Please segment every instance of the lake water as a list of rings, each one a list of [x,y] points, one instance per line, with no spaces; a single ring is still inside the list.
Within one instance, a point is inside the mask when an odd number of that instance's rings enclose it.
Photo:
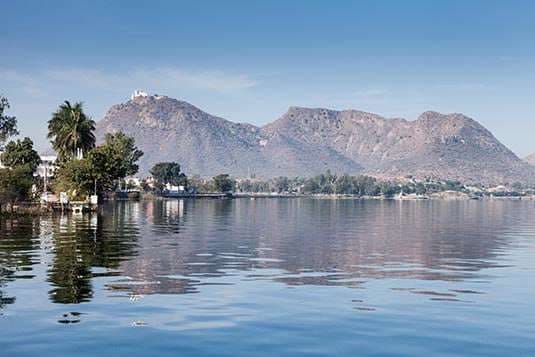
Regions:
[[[47,217],[0,221],[0,356],[99,355],[129,356],[142,355],[284,356],[307,355],[426,355],[514,356],[535,354],[535,201],[427,201],[415,202],[295,199],[239,199],[231,200],[182,200],[109,203],[99,215]]]

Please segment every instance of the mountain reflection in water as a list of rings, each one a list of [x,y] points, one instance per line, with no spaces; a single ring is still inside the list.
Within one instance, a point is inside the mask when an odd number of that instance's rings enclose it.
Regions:
[[[359,286],[369,278],[400,277],[443,280],[485,279],[477,272],[484,268],[500,266],[496,259],[507,246],[508,241],[503,235],[513,218],[505,214],[506,206],[500,203],[495,205],[466,202],[383,202],[304,200],[289,200],[183,201],[149,202],[140,206],[140,216],[146,217],[147,223],[139,226],[138,256],[123,263],[120,270],[132,281],[119,282],[109,287],[129,290],[136,294],[197,292],[196,286],[203,283],[203,278],[223,276],[237,270],[249,272],[248,279],[269,279],[291,285],[309,284]]]
[[[73,304],[90,301],[93,295],[92,280],[104,276],[118,276],[106,285],[110,294],[123,293],[127,295],[197,293],[200,286],[218,284],[217,278],[242,273],[245,280],[266,280],[290,285],[334,285],[365,289],[368,279],[395,278],[453,281],[468,279],[486,280],[481,269],[503,266],[499,258],[511,244],[507,231],[525,216],[532,213],[533,203],[501,202],[411,202],[293,199],[239,200],[181,200],[126,202],[105,205],[101,213],[81,216],[58,216],[2,221],[0,245],[0,307],[16,302],[16,296],[6,296],[1,288],[14,279],[32,279],[32,266],[42,260],[47,261],[47,280],[50,286],[49,297],[54,303]],[[450,292],[445,295],[423,291],[411,291],[443,299],[454,299],[460,292]]]

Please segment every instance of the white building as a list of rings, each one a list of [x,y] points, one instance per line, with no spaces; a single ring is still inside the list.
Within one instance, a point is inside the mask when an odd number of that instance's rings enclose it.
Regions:
[[[141,179],[137,177],[126,177],[124,180],[124,185],[125,183],[124,190],[127,191],[138,191],[141,187]]]
[[[185,187],[182,185],[176,186],[169,184],[171,183],[166,183],[165,188],[166,191],[172,193],[176,193],[183,192],[185,191]]]
[[[41,162],[37,168],[34,174],[35,177],[39,177],[43,178],[45,177],[49,178],[53,177],[55,169],[55,163],[57,159],[57,156],[51,155],[40,155]],[[0,147],[0,169],[5,167],[1,161],[1,156],[4,152],[4,148]]]
[[[133,100],[138,97],[148,97],[148,94],[145,92],[141,90],[135,90],[133,94],[131,96],[131,100]]]
[[[40,155],[41,161],[40,165],[38,166],[36,171],[33,175],[43,178],[49,178],[53,177],[56,168],[55,163],[57,159],[57,156],[51,155]]]

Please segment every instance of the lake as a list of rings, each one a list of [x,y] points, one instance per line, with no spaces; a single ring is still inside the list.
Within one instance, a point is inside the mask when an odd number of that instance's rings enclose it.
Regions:
[[[77,216],[61,215],[0,221],[0,356],[104,355],[125,356],[146,355],[244,356],[347,355],[429,355],[510,356],[535,354],[535,201],[407,201],[292,199],[178,200],[106,203],[99,214]]]

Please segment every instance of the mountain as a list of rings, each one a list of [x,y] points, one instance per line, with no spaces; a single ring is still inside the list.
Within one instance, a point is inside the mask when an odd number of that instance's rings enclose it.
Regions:
[[[331,169],[337,172],[357,173],[363,169],[360,165],[329,148],[300,142],[280,133],[264,133],[261,128],[248,124],[234,123],[206,113],[189,103],[162,96],[152,96],[140,95],[125,103],[113,106],[97,125],[97,140],[101,142],[104,134],[122,131],[133,137],[138,147],[145,152],[140,162],[140,172],[145,175],[155,163],[163,161],[178,161],[186,173],[210,176],[222,173],[229,173],[236,176],[245,176],[253,173],[261,177],[311,175]]]
[[[430,177],[454,179],[469,182],[492,183],[531,180],[535,178],[533,170],[502,144],[486,129],[476,121],[461,114],[442,114],[430,111],[423,113],[416,121],[408,121],[404,119],[387,119],[378,115],[354,110],[339,111],[293,107],[279,119],[265,127],[266,131],[284,133],[298,141],[313,145],[329,147],[344,156],[364,166],[367,173],[389,177],[411,175],[419,177]]]
[[[263,127],[233,122],[208,114],[188,103],[164,96],[151,96],[143,93],[134,96],[128,102],[113,106],[97,125],[97,137],[100,141],[105,133],[122,131],[135,138],[137,144],[145,153],[140,163],[141,175],[146,174],[152,165],[161,161],[178,161],[187,174],[210,176],[224,172],[237,176],[244,176],[253,173],[260,177],[289,176],[309,176],[330,169],[334,172],[355,174],[365,173],[386,177],[414,176],[461,180],[465,182],[497,183],[534,180],[534,170],[503,145],[486,129],[477,122],[461,114],[442,114],[435,112],[425,112],[417,120],[389,119],[374,114],[353,110],[336,111],[332,110],[292,107],[280,118]]]
[[[533,166],[535,166],[535,153],[533,154],[532,154],[524,158],[524,161]]]

